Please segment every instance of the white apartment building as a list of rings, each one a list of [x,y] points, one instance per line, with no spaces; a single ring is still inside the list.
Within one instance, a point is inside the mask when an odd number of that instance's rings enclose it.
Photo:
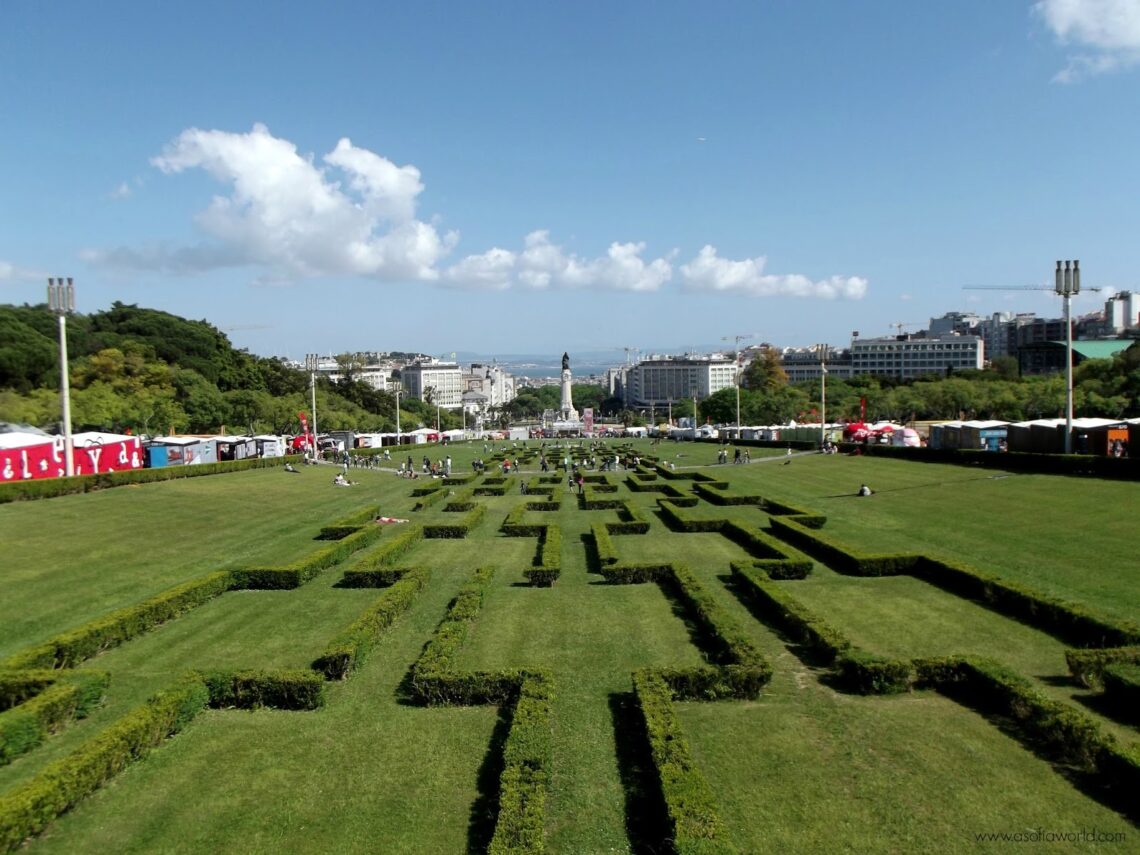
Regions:
[[[444,409],[458,409],[462,404],[462,395],[465,390],[463,383],[463,372],[457,362],[441,362],[434,359],[409,363],[403,368],[401,375],[403,392],[406,396],[426,401],[430,393],[431,403],[436,404]]]
[[[738,367],[736,363],[721,356],[712,357],[656,358],[642,361],[629,369],[627,379],[626,402],[635,406],[659,406],[695,397],[703,400],[723,388],[731,388],[736,380]]]
[[[489,365],[477,363],[472,363],[462,376],[462,387],[464,392],[477,392],[484,396],[488,407],[498,407],[514,399],[516,394],[515,378],[496,364]]]
[[[853,340],[851,347],[851,371],[853,376],[867,374],[904,380],[909,380],[933,374],[944,374],[947,370],[982,369],[984,362],[984,345],[981,337],[974,335],[951,335],[932,337],[900,336]]]
[[[781,363],[790,383],[794,383],[818,379],[823,372],[823,363],[820,357],[820,347],[816,345],[806,348],[784,348],[781,352]],[[828,376],[834,378],[848,378],[853,375],[850,350],[828,347],[826,366]]]

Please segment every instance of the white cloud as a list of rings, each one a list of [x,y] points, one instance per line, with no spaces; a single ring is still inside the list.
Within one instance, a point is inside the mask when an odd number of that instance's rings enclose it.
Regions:
[[[1082,78],[1135,65],[1140,63],[1140,4],[1135,0],[1038,0],[1032,8],[1062,44],[1077,46],[1079,52],[1068,56],[1068,65],[1054,76],[1054,81],[1065,83],[1074,82]]]
[[[605,256],[589,259],[565,251],[562,247],[551,242],[548,231],[541,230],[530,233],[525,239],[523,251],[517,253],[497,248],[479,255],[469,255],[446,271],[444,280],[463,287],[507,288],[514,284],[537,290],[564,288],[587,288],[647,292],[658,291],[672,276],[671,254],[648,262],[641,257],[645,250],[645,243],[612,243]]]
[[[230,189],[229,195],[218,195],[195,217],[198,228],[211,240],[192,246],[154,245],[140,249],[88,250],[84,258],[107,265],[188,272],[225,266],[262,265],[277,275],[294,276],[350,275],[428,280],[437,278],[436,263],[451,250],[458,236],[439,234],[433,225],[415,219],[416,198],[423,190],[418,168],[398,165],[343,138],[319,165],[299,153],[293,143],[273,136],[264,125],[256,124],[248,134],[191,128],[183,132],[151,163],[168,175],[200,168]],[[337,177],[347,180],[346,190]]]
[[[860,299],[865,295],[868,283],[865,278],[836,276],[816,281],[800,274],[768,274],[764,272],[767,262],[764,256],[736,261],[720,258],[714,246],[706,245],[692,261],[680,267],[682,281],[687,289],[697,291],[732,292],[764,297],[771,296],[789,296],[831,299],[839,298]]]
[[[126,198],[132,195],[132,190],[127,182],[121,182],[114,190],[109,193],[109,197],[113,199],[121,199]]]
[[[545,229],[529,233],[518,250],[496,247],[444,264],[459,239],[457,232],[440,233],[434,223],[417,218],[417,202],[425,187],[415,165],[401,166],[344,138],[317,162],[313,155],[301,154],[291,141],[273,136],[265,126],[258,123],[247,133],[187,128],[150,162],[165,175],[201,170],[224,187],[194,219],[203,239],[185,244],[167,242],[84,250],[81,259],[108,268],[193,273],[228,267],[257,267],[256,283],[275,284],[304,278],[345,276],[438,283],[454,287],[499,290],[515,287],[530,289],[600,289],[644,293],[656,293],[673,278],[676,249],[656,258],[646,258],[645,242],[612,242],[604,254],[594,257],[578,255],[553,242]],[[685,285],[694,290],[736,290],[758,295],[781,294],[833,298],[863,296],[867,281],[856,277],[812,281],[800,275],[765,275],[763,257],[736,262],[718,258],[715,249],[707,245],[698,257],[681,268]],[[123,197],[131,192],[125,181],[112,195]]]
[[[11,263],[0,260],[0,282],[7,282],[22,283],[45,279],[46,274],[31,269],[19,267]]]

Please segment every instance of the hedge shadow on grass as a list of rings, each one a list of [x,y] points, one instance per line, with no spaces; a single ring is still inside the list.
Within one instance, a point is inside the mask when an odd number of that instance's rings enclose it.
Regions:
[[[470,808],[468,825],[467,852],[474,855],[488,851],[495,832],[500,806],[500,783],[505,767],[505,747],[512,723],[513,709],[506,705],[498,706],[496,722],[488,747],[476,776],[476,787],[477,795]]]
[[[632,692],[610,693],[608,702],[615,741],[615,756],[624,797],[625,830],[633,855],[654,855],[668,851],[669,820],[666,803],[655,768],[643,718],[636,698]]]

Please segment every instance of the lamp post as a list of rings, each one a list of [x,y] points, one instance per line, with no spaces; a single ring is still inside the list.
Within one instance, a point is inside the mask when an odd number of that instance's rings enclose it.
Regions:
[[[820,442],[821,450],[826,444],[826,384],[827,368],[826,364],[829,351],[829,347],[826,343],[819,345],[819,353],[821,368],[821,406],[820,410],[821,426],[821,437]]]
[[[48,278],[48,308],[58,316],[60,346],[62,415],[64,439],[65,473],[68,478],[74,476],[73,444],[70,408],[70,389],[66,334],[66,316],[75,311],[75,291],[72,278]]]
[[[401,443],[400,412],[399,400],[402,389],[401,385],[397,383],[394,391],[395,395],[396,409],[395,415],[397,439],[396,440],[396,444],[398,447]]]
[[[1073,359],[1072,346],[1071,298],[1080,292],[1080,279],[1079,260],[1065,261],[1057,260],[1055,275],[1055,292],[1064,298],[1064,316],[1066,336],[1066,354],[1065,367],[1066,389],[1066,426],[1064,448],[1066,454],[1072,453],[1073,389],[1072,364]]]
[[[317,354],[306,354],[305,361],[306,369],[310,371],[311,386],[312,422],[313,444],[313,461],[317,462],[319,455],[319,444],[317,426],[316,383],[315,379],[318,368],[319,358]]]
[[[721,337],[724,342],[730,340],[734,341],[736,370],[734,380],[736,396],[736,422],[735,426],[736,439],[739,440],[741,431],[740,398],[741,372],[740,368],[741,360],[741,353],[739,348],[740,342],[754,337],[754,334],[742,334],[738,335]]]

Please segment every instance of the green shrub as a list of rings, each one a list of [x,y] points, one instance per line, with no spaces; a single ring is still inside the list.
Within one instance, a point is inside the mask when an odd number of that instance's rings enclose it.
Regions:
[[[694,482],[693,491],[700,497],[713,504],[723,506],[760,505],[765,501],[758,495],[739,495],[729,492],[730,487],[728,482],[716,481],[708,482]]]
[[[652,669],[643,669],[633,674],[634,693],[645,724],[653,764],[663,794],[670,827],[669,835],[674,851],[681,853],[726,853],[734,851],[717,811],[711,787],[696,767],[673,706],[671,689],[659,673]]]
[[[84,671],[58,675],[58,682],[44,686],[39,693],[0,714],[0,765],[4,765],[39,745],[50,735],[64,726],[73,719],[85,717],[103,697],[110,678],[106,672]]]
[[[330,641],[323,654],[311,666],[329,679],[342,679],[361,666],[381,636],[411,605],[430,579],[430,571],[426,568],[419,568],[400,573],[400,578],[388,588],[349,626]]]
[[[398,567],[381,567],[373,569],[364,569],[350,568],[345,571],[337,587],[352,588],[385,588],[400,580],[408,572],[408,568]]]
[[[785,588],[771,581],[755,568],[735,562],[731,566],[732,578],[762,618],[799,643],[804,645],[813,658],[820,660],[825,664],[831,664],[851,649],[851,642],[837,629],[822,619],[787,592]]]
[[[231,575],[225,571],[218,571],[167,590],[134,606],[123,608],[53,638],[37,646],[18,652],[1,663],[0,667],[15,669],[28,668],[70,668],[103,651],[114,647],[211,600],[231,588]]]
[[[647,563],[602,565],[599,571],[606,581],[612,584],[636,584],[658,581],[672,573],[672,566],[666,563],[662,564]]]
[[[551,743],[551,681],[546,675],[530,674],[523,678],[513,710],[510,729],[504,748],[503,768],[499,789],[499,811],[494,834],[488,852],[492,855],[511,853],[540,853],[544,851],[544,838],[546,805],[550,783],[552,758]]]
[[[14,850],[27,838],[40,832],[54,819],[105,783],[130,763],[145,756],[149,750],[180,730],[205,707],[209,697],[206,686],[198,676],[189,676],[129,712],[67,756],[48,765],[31,779],[0,795],[0,850]]]
[[[466,538],[472,529],[477,526],[486,513],[486,505],[478,504],[473,507],[463,518],[452,524],[432,524],[423,526],[423,536],[430,539],[449,538]]]
[[[299,560],[280,567],[240,567],[231,571],[232,589],[284,590],[300,587],[318,576],[325,570],[338,564],[350,555],[382,537],[383,527],[373,525],[359,530],[352,534]]]
[[[1104,667],[1103,680],[1105,699],[1122,715],[1132,722],[1140,722],[1140,665],[1129,662],[1118,662]]]
[[[379,514],[380,510],[379,506],[370,506],[336,521],[320,529],[318,539],[329,540],[339,540],[358,531],[362,526],[372,523]]]
[[[981,571],[968,565],[921,557],[913,572],[916,576],[953,593],[982,602],[994,610],[1023,621],[1051,634],[1081,645],[1095,648],[1116,647],[1140,643],[1140,625],[1127,621],[1113,621],[1081,605],[1065,601]]]
[[[591,531],[600,565],[605,566],[615,564],[618,558],[607,525],[602,523],[592,523]]]
[[[34,670],[0,670],[0,712],[7,710],[35,696],[54,683],[60,678],[61,674],[53,669],[41,668]]]
[[[689,519],[683,516],[679,510],[681,506],[675,499],[658,499],[658,506],[667,525],[673,530],[690,533],[701,532],[719,532],[728,520],[722,519]]]
[[[1101,649],[1068,649],[1065,654],[1070,673],[1084,685],[1091,688],[1100,688],[1103,683],[1103,671],[1108,665],[1119,662],[1140,663],[1140,646]]]
[[[275,671],[217,671],[202,675],[209,693],[209,702],[212,707],[221,708],[255,709],[266,708],[289,710],[313,710],[325,705],[325,685],[322,676],[306,669]]]
[[[858,650],[851,649],[842,654],[836,663],[841,685],[847,690],[865,695],[892,694],[909,691],[916,680],[915,669],[911,662],[903,660],[893,660]]]
[[[419,525],[404,525],[399,528],[393,536],[383,539],[377,547],[362,554],[349,570],[354,573],[374,570],[380,567],[389,566],[398,559],[402,557],[423,539],[423,527]],[[382,531],[382,527],[376,526]]]

